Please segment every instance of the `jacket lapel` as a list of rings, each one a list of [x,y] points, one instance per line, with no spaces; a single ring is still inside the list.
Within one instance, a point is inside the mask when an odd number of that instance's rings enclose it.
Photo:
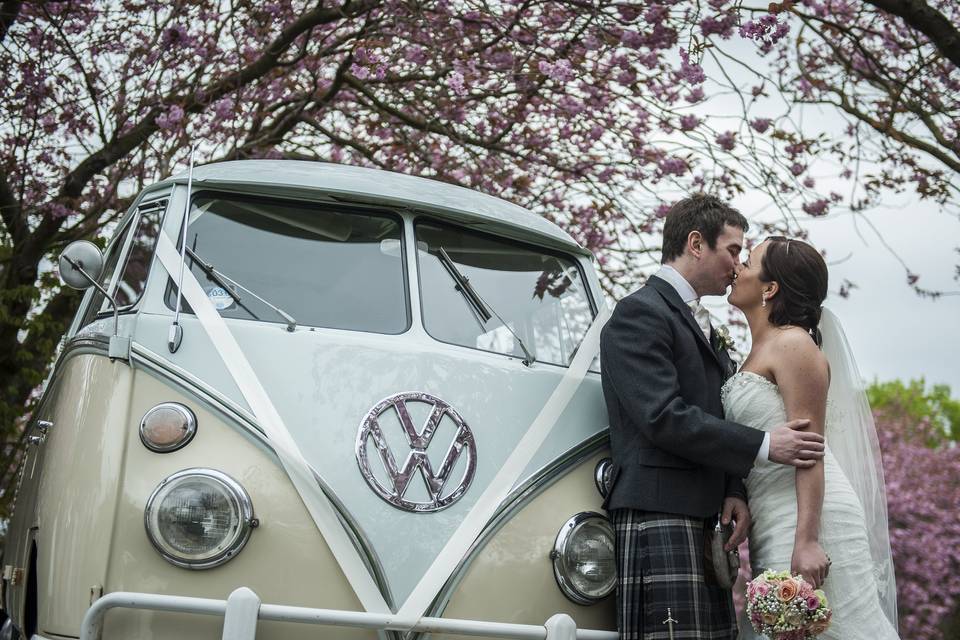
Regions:
[[[710,354],[716,363],[725,371],[726,369],[721,362],[716,351],[707,339],[699,325],[696,321],[691,310],[682,300],[673,286],[661,278],[652,275],[647,282],[647,286],[652,286],[664,299],[684,320],[701,344]]]

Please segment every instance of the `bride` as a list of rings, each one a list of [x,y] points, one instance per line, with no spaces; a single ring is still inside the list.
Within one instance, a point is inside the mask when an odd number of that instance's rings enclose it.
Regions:
[[[749,538],[750,556],[754,576],[765,569],[790,570],[824,591],[834,615],[830,627],[820,638],[835,640],[897,640],[895,587],[888,535],[883,477],[875,428],[848,345],[833,315],[820,307],[827,294],[828,269],[820,254],[805,242],[773,236],[754,248],[739,269],[728,301],[745,313],[752,337],[752,349],[739,372],[729,379],[722,389],[725,418],[762,430],[770,430],[789,419],[810,418],[812,428],[826,437],[827,451],[824,461],[806,470],[767,462],[756,465],[746,479],[752,522]],[[744,614],[740,622],[740,640],[757,638]]]

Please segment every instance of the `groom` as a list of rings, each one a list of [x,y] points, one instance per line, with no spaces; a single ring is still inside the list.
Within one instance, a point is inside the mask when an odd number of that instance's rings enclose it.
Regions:
[[[823,437],[803,431],[808,420],[793,420],[769,434],[722,419],[721,386],[736,369],[711,326],[709,314],[699,303],[701,295],[723,295],[733,280],[748,223],[740,213],[713,196],[697,195],[677,202],[667,214],[663,232],[662,267],[643,287],[619,302],[601,335],[601,364],[603,389],[609,416],[614,473],[606,502],[616,533],[618,581],[618,623],[622,640],[671,638],[666,620],[678,638],[735,639],[737,632],[730,591],[717,585],[704,566],[704,539],[721,509],[723,521],[737,523],[728,550],[736,547],[748,533],[750,521],[743,479],[759,459],[806,468],[824,455]]]

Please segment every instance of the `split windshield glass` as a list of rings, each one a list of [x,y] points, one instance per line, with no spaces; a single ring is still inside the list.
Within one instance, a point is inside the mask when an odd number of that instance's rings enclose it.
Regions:
[[[573,258],[535,247],[430,221],[416,223],[417,247],[424,326],[429,334],[440,341],[513,356],[522,359],[526,358],[518,337],[538,362],[568,365],[591,323],[594,313],[580,272]],[[443,250],[493,314],[486,320],[457,288],[457,283],[445,266]]]
[[[234,287],[235,297],[223,289],[223,279],[214,277],[196,260],[187,259],[187,265],[222,316],[287,324],[269,305],[273,305],[296,319],[298,326],[332,328],[391,334],[401,333],[410,325],[402,253],[402,219],[385,214],[342,210],[300,202],[221,194],[199,194],[194,200],[187,232],[187,246],[195,255],[256,295]],[[166,300],[171,309],[175,304],[176,291],[171,285]]]

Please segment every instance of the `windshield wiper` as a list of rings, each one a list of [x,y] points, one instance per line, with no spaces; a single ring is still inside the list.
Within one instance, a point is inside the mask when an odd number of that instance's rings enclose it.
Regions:
[[[222,288],[246,311],[257,320],[260,318],[241,302],[241,298],[237,292],[233,290],[233,287],[239,288],[256,299],[282,317],[287,323],[286,331],[293,332],[297,325],[297,321],[286,312],[261,297],[248,288],[242,285],[219,271],[212,264],[205,262],[191,247],[186,247],[186,252],[207,276]]]
[[[485,323],[495,316],[508,331],[513,335],[526,358],[521,362],[526,366],[530,366],[537,360],[527,348],[519,336],[487,302],[483,299],[472,285],[469,280],[457,267],[444,248],[440,246],[437,253],[439,260],[454,281],[456,290],[460,291],[466,301],[473,311],[482,328],[485,328]]]

